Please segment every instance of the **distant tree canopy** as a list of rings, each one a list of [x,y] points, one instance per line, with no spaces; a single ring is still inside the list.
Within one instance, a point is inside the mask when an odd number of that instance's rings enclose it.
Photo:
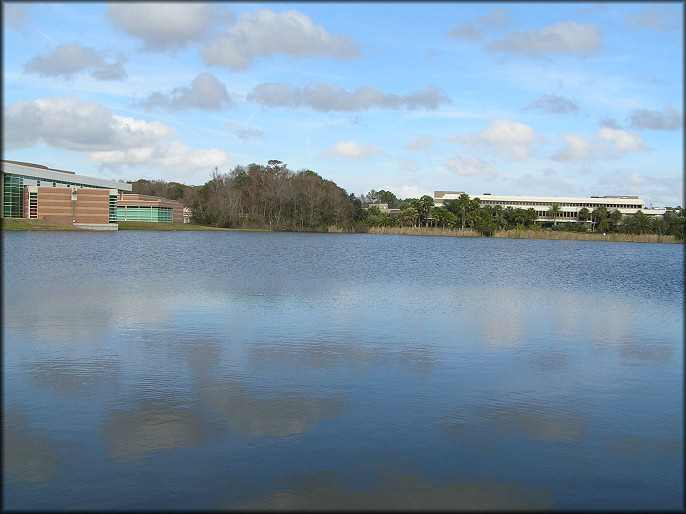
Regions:
[[[387,204],[390,209],[400,208],[402,201],[397,198],[395,194],[389,191],[383,190],[376,191],[372,189],[367,195],[362,195],[361,199],[362,203],[368,204],[383,203]]]
[[[280,160],[270,160],[267,165],[251,164],[247,166],[238,165],[228,173],[222,174],[215,170],[210,181],[196,189],[190,205],[197,223],[225,227],[267,227],[276,230],[311,229],[318,230],[333,225],[349,228],[361,206],[352,201],[354,197],[331,181],[326,180],[311,170],[291,171]]]
[[[162,197],[174,200],[185,201],[191,192],[192,187],[176,182],[167,182],[160,180],[154,180],[140,179],[132,183],[132,193],[154,196]]]
[[[394,193],[385,190],[373,191],[357,197],[310,170],[291,171],[280,160],[271,160],[265,165],[254,164],[237,166],[229,173],[220,173],[216,167],[209,181],[201,186],[189,186],[175,182],[140,179],[132,183],[132,192],[178,200],[192,208],[194,221],[199,224],[235,228],[268,228],[274,230],[324,230],[333,225],[345,230],[366,231],[366,227],[415,226],[433,226],[462,229],[469,228],[488,236],[499,230],[552,224],[552,230],[587,231],[587,227],[581,222],[558,223],[559,205],[554,205],[548,212],[551,221],[538,223],[535,209],[481,205],[480,199],[463,194],[457,199],[445,201],[443,206],[434,206],[433,198],[428,195],[417,198],[398,199]],[[587,208],[580,209],[578,219],[591,221],[592,230],[638,234],[654,233],[674,235],[686,241],[686,218],[682,207],[671,208],[661,217],[650,217],[641,211],[624,216],[617,210],[609,211],[603,206],[590,212]],[[385,204],[398,214],[391,214],[369,204]]]

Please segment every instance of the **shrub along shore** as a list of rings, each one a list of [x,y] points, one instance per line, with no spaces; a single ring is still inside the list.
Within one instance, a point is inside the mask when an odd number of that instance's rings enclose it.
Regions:
[[[539,229],[524,229],[498,230],[489,237],[498,238],[528,239],[573,240],[626,242],[655,243],[684,243],[673,235],[609,233],[589,232],[585,233],[547,230],[543,228]],[[435,227],[370,227],[367,233],[378,234],[390,234],[458,237],[485,237],[477,231],[468,228],[464,230]]]
[[[585,233],[547,230],[543,228],[539,229],[524,229],[498,230],[489,237],[497,238],[575,240],[653,243],[683,243],[672,235],[607,233],[591,232]],[[467,228],[465,230],[435,227],[369,227],[366,232],[372,234],[383,234],[421,236],[463,237],[486,237],[475,230]],[[189,223],[118,222],[119,230],[185,231],[268,231],[270,230],[220,228]],[[2,230],[75,231],[81,231],[85,230],[69,225],[41,219],[2,219]],[[345,230],[331,226],[327,233],[350,233]]]

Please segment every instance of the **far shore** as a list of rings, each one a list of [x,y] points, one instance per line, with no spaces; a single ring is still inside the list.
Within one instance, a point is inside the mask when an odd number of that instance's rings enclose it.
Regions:
[[[496,231],[490,238],[571,240],[625,242],[652,243],[684,243],[672,235],[644,234],[601,233],[597,232],[590,233],[559,231],[542,229],[518,229]],[[486,237],[471,229],[454,229],[435,227],[369,227],[366,233],[384,235],[437,236],[450,237]],[[264,229],[244,229],[222,228],[186,223],[118,222],[119,230],[185,231],[234,231],[269,232]],[[2,222],[2,231],[30,230],[45,231],[88,231],[70,225],[42,219],[14,219],[4,218]],[[347,232],[342,229],[331,227],[328,233],[342,233]]]
[[[92,232],[92,231],[76,227],[69,224],[60,223],[43,219],[7,218],[2,218],[2,230],[12,231],[19,230],[58,231],[73,231]],[[142,230],[165,231],[228,231],[245,230],[243,229],[236,229],[220,228],[200,225],[189,223],[170,223],[162,222],[158,223],[146,222],[130,222],[118,222],[118,230]]]
[[[572,232],[552,230],[542,228],[538,229],[515,229],[496,231],[491,238],[532,239],[571,240],[625,242],[658,243],[683,243],[672,235],[607,233],[593,232]],[[378,234],[417,235],[430,236],[461,237],[485,237],[476,231],[468,228],[464,230],[435,227],[370,227],[367,233]]]

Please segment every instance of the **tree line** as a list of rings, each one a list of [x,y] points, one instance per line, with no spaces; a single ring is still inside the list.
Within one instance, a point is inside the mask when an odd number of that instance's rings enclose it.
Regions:
[[[562,211],[560,204],[552,204],[547,213],[549,220],[539,222],[535,208],[522,209],[497,205],[482,205],[479,197],[471,198],[465,192],[456,199],[447,200],[440,206],[435,206],[432,196],[425,195],[418,199],[397,200],[393,194],[386,191],[377,192],[372,190],[368,196],[362,198],[370,203],[388,203],[389,208],[401,209],[398,215],[392,215],[374,206],[368,208],[365,220],[369,226],[438,226],[448,228],[471,229],[489,237],[497,231],[538,226],[548,227],[553,230],[587,232],[589,228],[593,232],[614,232],[630,234],[649,234],[672,235],[686,241],[686,219],[684,209],[680,207],[667,209],[663,216],[649,216],[640,210],[632,214],[624,215],[617,209],[609,210],[604,205],[592,210],[585,207],[579,210],[577,222],[557,223]]]
[[[292,171],[280,160],[270,160],[266,165],[254,164],[237,166],[228,173],[221,173],[215,168],[209,181],[201,186],[188,186],[160,181],[139,180],[133,183],[132,192],[181,200],[187,206],[191,208],[194,223],[226,228],[268,228],[272,230],[324,230],[333,225],[349,231],[361,216],[362,206],[357,199],[331,181],[310,170]]]
[[[683,208],[668,209],[664,216],[649,216],[639,210],[635,214],[624,215],[617,209],[609,211],[604,205],[591,211],[586,208],[579,209],[578,222],[557,223],[562,210],[557,203],[549,208],[547,221],[540,221],[534,208],[523,209],[496,205],[482,205],[478,197],[472,198],[464,192],[457,199],[447,200],[440,206],[436,206],[431,196],[401,199],[387,190],[371,191],[358,197],[310,170],[291,171],[281,160],[270,160],[266,165],[254,164],[237,166],[228,173],[221,173],[215,168],[209,181],[201,186],[189,186],[175,182],[153,181],[143,179],[133,182],[132,192],[178,200],[192,209],[194,223],[229,228],[267,228],[273,230],[308,230],[321,231],[333,226],[345,231],[365,232],[368,227],[426,227],[430,226],[461,230],[472,229],[488,237],[501,230],[542,226],[552,229],[583,232],[590,231],[671,235],[686,241],[686,219]],[[372,204],[386,204],[398,214],[383,211]]]

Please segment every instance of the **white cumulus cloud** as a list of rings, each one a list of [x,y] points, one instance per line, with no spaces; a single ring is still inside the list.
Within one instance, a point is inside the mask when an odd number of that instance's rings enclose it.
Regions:
[[[119,147],[142,146],[161,139],[169,138],[175,135],[175,130],[158,122],[150,123],[116,115],[100,103],[80,100],[74,97],[52,97],[33,100],[15,102],[7,106],[4,111],[5,134],[4,139],[8,148],[30,147],[41,142],[53,147],[79,151],[96,151]]]
[[[224,21],[233,21],[233,16],[230,11],[205,3],[175,3],[112,2],[107,5],[107,15],[115,26],[143,43],[143,50],[161,52],[176,51],[190,43],[203,40],[215,24]]]
[[[281,54],[298,59],[310,57],[325,57],[339,59],[348,59],[357,57],[360,53],[359,46],[346,36],[330,34],[323,26],[315,24],[309,17],[295,10],[277,13],[269,9],[262,9],[255,14],[246,14],[240,22],[230,28],[204,49],[202,56],[206,64],[228,67],[235,70],[250,69],[253,58]]]
[[[444,166],[449,170],[463,176],[487,174],[488,175],[494,175],[496,174],[493,166],[482,160],[477,158],[471,158],[467,159],[457,156],[456,157],[447,159]]]
[[[333,147],[326,150],[320,154],[320,157],[326,158],[333,157],[342,157],[349,161],[356,161],[370,158],[373,155],[381,153],[379,149],[374,145],[363,145],[352,140],[345,142],[339,142]]]
[[[477,133],[469,139],[485,145],[491,148],[496,154],[503,155],[506,159],[515,161],[528,158],[531,152],[531,146],[535,143],[541,143],[545,142],[545,138],[537,136],[534,130],[531,126],[522,123],[504,119],[500,119],[492,122],[490,126]]]
[[[598,136],[600,139],[610,143],[614,150],[621,153],[645,151],[647,149],[642,138],[636,134],[621,129],[603,128],[598,132]]]
[[[586,138],[577,134],[563,133],[562,137],[566,146],[551,157],[556,161],[565,162],[575,162],[588,160],[594,157],[596,153],[604,151],[605,146],[590,138]]]
[[[592,136],[586,137],[576,134],[562,133],[565,146],[554,155],[551,159],[562,162],[575,162],[591,160],[599,155],[606,155],[611,150],[621,153],[640,152],[648,150],[642,138],[636,134],[622,129],[605,127]]]
[[[143,165],[171,170],[191,170],[222,164],[228,160],[227,153],[215,149],[193,150],[186,145],[173,139],[177,134],[174,129],[157,121],[152,122],[116,115],[100,103],[80,100],[73,97],[53,97],[26,101],[18,101],[8,105],[4,111],[5,144],[8,149],[27,148],[42,143],[55,148],[84,153],[93,161],[106,165]]]

